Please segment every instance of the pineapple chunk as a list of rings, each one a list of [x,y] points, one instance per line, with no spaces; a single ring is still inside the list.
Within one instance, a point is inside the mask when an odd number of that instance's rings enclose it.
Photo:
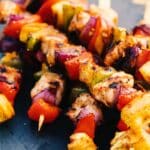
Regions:
[[[150,92],[146,92],[148,93],[142,93],[135,98],[128,104],[124,107],[121,113],[121,118],[126,124],[129,128],[127,131],[120,132],[116,133],[115,137],[114,138],[111,143],[111,150],[127,150],[131,149],[138,150],[140,149],[145,150],[149,150],[150,148]]]
[[[107,78],[111,76],[115,71],[114,69],[110,67],[106,68],[101,67],[89,62],[90,63],[82,63],[80,66],[80,75],[79,77],[80,81],[84,82],[85,83],[90,87],[101,81],[102,81]]]
[[[64,5],[68,5],[71,3],[68,1],[62,1],[57,3],[52,6],[52,11],[54,15],[55,17],[56,15],[57,20],[56,18],[57,22],[57,26],[59,27],[62,27],[64,23],[64,22],[63,18],[64,20],[63,16],[63,7]]]
[[[28,40],[32,35],[32,34],[45,28],[49,26],[45,23],[30,23],[25,25],[24,25],[21,30],[20,35],[20,41],[24,42],[25,44]]]
[[[96,150],[97,148],[94,142],[93,143],[93,139],[88,136],[87,134],[83,133],[76,133],[72,135],[71,136],[70,138],[71,142],[72,143],[68,144],[68,150]]]
[[[127,36],[127,32],[125,28],[117,27],[118,28],[114,28],[113,33],[114,36],[113,39],[114,42],[122,41],[126,41],[125,40]]]
[[[14,109],[12,105],[9,101],[5,96],[6,95],[0,94],[0,123],[2,123],[12,118],[15,114]]]
[[[150,61],[147,62],[139,68],[139,71],[145,80],[146,81],[150,84]]]

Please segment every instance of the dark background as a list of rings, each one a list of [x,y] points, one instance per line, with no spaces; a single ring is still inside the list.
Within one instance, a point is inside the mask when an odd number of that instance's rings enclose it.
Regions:
[[[31,86],[32,88],[33,83],[31,80],[31,76],[30,72],[24,75],[26,80],[22,82],[24,83],[22,85],[21,91],[18,96],[15,105],[16,115],[13,119],[8,122],[1,125],[0,126],[0,150],[65,150],[68,142],[69,136],[71,133],[73,129],[73,127],[70,121],[64,115],[60,116],[58,120],[52,124],[50,125],[44,126],[41,132],[39,134],[37,131],[37,124],[30,121],[27,117],[27,111],[30,104],[30,98],[29,93]],[[118,12],[119,16],[119,25],[128,29],[132,29],[142,18],[143,17],[144,7],[138,5],[132,4],[130,0],[112,0],[112,7]],[[98,129],[96,139],[96,144],[100,145],[98,149],[105,150],[109,149],[109,142],[112,137],[113,137],[114,129],[114,124],[110,121]],[[109,116],[108,114],[109,119],[107,120],[114,120],[113,116]],[[90,2],[96,2],[96,0],[92,1]]]

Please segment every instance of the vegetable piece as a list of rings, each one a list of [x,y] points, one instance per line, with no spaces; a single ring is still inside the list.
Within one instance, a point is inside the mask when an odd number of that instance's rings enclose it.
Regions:
[[[149,131],[147,131],[146,125],[147,127],[150,120],[149,115],[150,117],[150,93],[148,92],[145,93],[142,93],[142,94],[136,97],[128,104],[124,107],[121,113],[121,119],[129,126],[131,130],[135,132],[135,134],[136,134],[143,137],[146,141],[146,136],[149,140]],[[147,134],[148,136],[145,135]]]
[[[144,76],[143,75],[145,74],[142,75],[140,71],[140,69],[144,64],[150,60],[150,50],[146,49],[147,50],[142,50],[142,51],[137,58],[136,65],[137,69],[136,67],[136,74],[135,75],[138,80],[144,80]]]
[[[69,25],[70,25],[70,22],[75,14],[80,12],[83,8],[80,6],[73,7],[72,5],[63,5],[63,27],[66,31],[67,30]]]
[[[54,121],[58,117],[60,113],[60,109],[58,107],[45,102],[43,99],[38,99],[40,100],[36,100],[31,106],[28,111],[28,114],[29,118],[35,121],[38,121],[40,116],[40,115],[44,115],[44,123],[50,123]]]
[[[147,61],[146,63],[139,68],[139,71],[144,79],[144,80],[150,84],[150,61]]]
[[[146,49],[144,50],[142,50],[142,51],[139,55],[137,59],[137,63],[136,64],[137,68],[139,68],[145,63],[150,60],[150,50]]]
[[[55,22],[57,27],[61,28],[62,26],[63,28],[64,23],[63,8],[64,5],[70,5],[70,1],[63,0],[59,1],[59,2],[54,4],[51,9],[52,9],[52,13],[54,17],[55,15],[55,18],[56,22]]]
[[[88,44],[88,50],[92,51],[96,51],[95,49],[95,43],[97,39],[97,36],[98,38],[101,32],[101,18],[99,17],[97,17],[96,20],[95,28],[93,29],[94,31],[91,39]],[[101,46],[100,45],[101,49],[102,51],[103,45],[103,41],[101,42],[102,41],[98,41],[102,43],[100,44]],[[97,52],[99,53],[100,55],[101,51],[98,52],[98,50]]]
[[[111,76],[115,71],[113,68],[109,67],[104,68],[99,66],[94,63],[93,63],[87,62],[89,63],[82,63],[80,66],[79,73],[79,77],[80,81],[84,82],[85,83],[90,87],[96,84],[97,83],[98,83]]]
[[[0,64],[4,64],[4,65],[12,67],[17,69],[21,69],[22,64],[20,58],[16,53],[17,52],[14,52],[10,53],[5,53],[5,54],[0,60]]]
[[[28,38],[29,40],[29,35],[31,37],[32,34],[41,30],[47,27],[48,25],[45,23],[31,23],[24,25],[21,30],[20,35],[20,41],[25,42],[27,42]]]
[[[95,135],[95,129],[96,127],[95,118],[94,114],[90,114],[86,116],[85,117],[80,119],[77,124],[76,127],[76,128],[74,132],[75,133],[85,133],[90,137],[93,139]]]
[[[36,44],[37,44],[39,40],[42,35],[43,32],[41,31],[45,31],[43,30],[49,26],[45,23],[29,23],[31,24],[27,24],[22,27],[20,34],[20,41],[25,42],[23,43],[27,43],[27,48],[28,50],[32,50]]]
[[[95,17],[91,17],[86,25],[82,31],[80,35],[80,40],[86,47],[88,45],[91,40],[91,37],[92,39],[94,32],[95,34],[95,28],[97,20],[97,18]]]
[[[117,127],[120,131],[124,131],[128,130],[128,126],[123,122],[125,121],[120,120],[117,125]]]
[[[7,99],[5,95],[1,94],[0,95],[0,123],[1,123],[7,120],[12,118],[15,114],[14,109],[12,105],[8,99]]]
[[[49,23],[50,24],[54,24],[55,22],[53,21],[55,21],[52,10],[52,6],[62,0],[48,0],[44,3],[43,4],[40,8],[38,12],[38,13],[41,17],[43,21]]]
[[[133,30],[133,34],[136,35],[149,36],[150,36],[150,26],[145,24],[141,24],[143,25],[136,26]]]
[[[18,87],[18,89],[16,88],[15,90],[14,86],[5,82],[1,82],[0,80],[0,93],[4,94],[7,98],[13,105],[14,101],[14,100],[19,89]]]
[[[33,15],[29,16],[25,18],[15,21],[11,21],[5,26],[4,30],[4,34],[7,36],[17,39],[19,38],[20,31],[25,24],[30,23],[37,22],[41,22],[41,19],[39,15]]]
[[[65,67],[67,71],[68,75],[71,80],[78,80],[79,78],[79,68],[82,63],[91,62],[93,61],[93,58],[91,54],[87,52],[85,52],[83,53],[79,56],[65,62]]]
[[[131,101],[132,101],[135,96],[138,96],[136,95],[140,93],[141,92],[137,92],[134,88],[121,88],[119,94],[117,104],[118,111],[119,109],[121,111],[123,107],[129,103]]]
[[[127,36],[127,32],[125,28],[117,27],[113,29],[113,41],[115,44],[122,41],[125,41]]]

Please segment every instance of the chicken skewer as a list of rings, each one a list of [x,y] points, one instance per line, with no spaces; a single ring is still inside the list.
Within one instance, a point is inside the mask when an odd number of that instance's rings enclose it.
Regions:
[[[14,52],[10,53],[1,54],[2,56],[0,60],[0,96],[0,123],[2,123],[12,118],[15,114],[14,108],[13,107],[15,99],[16,96],[20,88],[21,74],[21,73],[19,70],[21,63],[19,56]]]
[[[43,72],[40,78],[36,83],[34,87],[32,88],[31,92],[32,104],[29,109],[28,111],[28,115],[30,119],[35,121],[39,121],[38,127],[38,131],[40,131],[41,127],[42,127],[43,123],[50,123],[54,121],[59,115],[61,110],[58,106],[60,103],[62,99],[64,88],[64,81],[60,75],[58,74],[47,71],[43,71]]]
[[[96,126],[100,125],[101,122],[103,118],[102,112],[100,107],[99,107],[97,102],[91,97],[89,93],[81,93],[75,100],[67,113],[67,114],[72,121],[73,121],[75,125],[75,129],[73,134],[70,137],[70,144],[68,144],[68,148],[69,150],[78,149],[87,149],[85,148],[94,149],[92,150],[96,149],[96,147],[93,141],[93,140],[95,133]]]
[[[122,107],[120,107],[121,113],[121,119],[123,120],[123,124],[125,124],[124,130],[121,126],[121,132],[116,132],[115,136],[111,142],[111,150],[126,149],[137,149],[142,148],[143,150],[150,149],[149,136],[149,121],[150,123],[149,116],[150,112],[149,105],[150,107],[149,97],[150,95],[148,90],[148,92],[144,92],[134,91],[134,92],[126,94],[122,95],[122,99],[125,99],[126,101],[123,105],[122,101],[123,102],[121,99],[120,103]],[[133,35],[144,36],[149,37],[150,35],[150,29],[148,25],[144,24],[138,26],[136,26],[133,31]],[[141,70],[143,70],[143,65],[144,67],[148,60],[149,62],[149,55],[148,57],[149,50],[144,50],[138,60],[141,60],[138,62],[141,62],[139,66],[140,67],[142,67],[138,70],[142,73]],[[145,13],[144,18],[144,23],[148,21],[145,20],[149,14]],[[146,71],[148,71],[148,65],[146,69],[145,66],[144,69]],[[146,76],[148,77],[148,73]]]

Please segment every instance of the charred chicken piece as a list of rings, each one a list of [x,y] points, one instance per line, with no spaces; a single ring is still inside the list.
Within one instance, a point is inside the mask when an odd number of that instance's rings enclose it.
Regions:
[[[113,104],[116,104],[117,98],[121,87],[127,87],[125,88],[133,87],[134,83],[134,80],[132,76],[123,72],[117,72],[115,73],[111,76],[103,81],[96,84],[92,87],[91,88],[91,92],[95,98],[97,100],[101,102],[107,106],[111,107],[115,105]]]
[[[79,122],[77,121],[80,120],[82,118],[83,118],[87,115],[91,113],[94,114],[96,123],[99,124],[102,120],[103,116],[102,118],[102,113],[96,101],[87,93],[84,93],[82,94],[78,97],[77,98],[74,103],[73,103],[71,107],[67,113],[67,117],[68,115],[70,119],[75,123]]]
[[[61,77],[58,74],[47,72],[46,73],[45,72],[37,82],[31,91],[31,99],[32,97],[33,101],[35,101],[39,99],[43,99],[49,103],[56,105],[59,105],[60,101],[61,103],[62,96],[64,89],[64,82]]]

